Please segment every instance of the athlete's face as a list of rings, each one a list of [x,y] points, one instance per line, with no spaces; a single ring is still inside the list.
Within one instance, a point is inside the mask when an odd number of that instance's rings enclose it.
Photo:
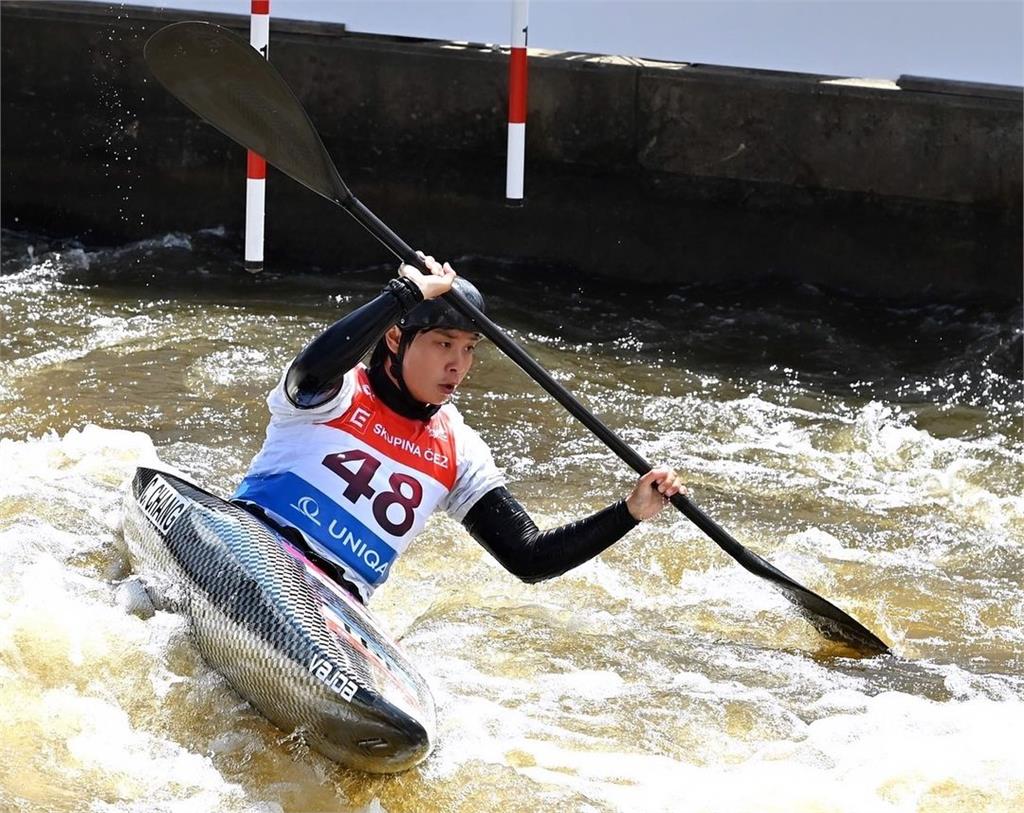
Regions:
[[[417,334],[406,350],[403,363],[403,378],[410,395],[418,401],[437,405],[445,402],[460,385],[473,364],[475,349],[481,339],[479,334],[461,330],[444,328],[426,331]],[[393,352],[397,352],[400,334],[397,328],[392,328],[387,337]]]

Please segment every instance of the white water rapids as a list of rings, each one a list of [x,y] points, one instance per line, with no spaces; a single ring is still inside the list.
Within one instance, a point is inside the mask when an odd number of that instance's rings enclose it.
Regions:
[[[114,249],[86,249],[58,240],[4,233],[0,344],[0,809],[21,811],[662,811],[795,812],[1012,811],[1024,808],[1024,676],[1024,451],[1019,312],[990,306],[867,303],[804,289],[734,291],[666,290],[642,293],[561,286],[467,262],[500,324],[642,454],[683,470],[699,504],[747,546],[847,611],[893,645],[895,657],[858,660],[820,638],[770,586],[748,574],[676,513],[642,526],[597,559],[557,580],[530,587],[508,575],[452,520],[434,518],[371,603],[432,685],[438,706],[439,746],[420,767],[396,777],[372,777],[338,768],[265,722],[197,655],[183,618],[161,610],[145,621],[119,606],[117,585],[128,573],[117,539],[119,486],[135,467],[158,456],[221,495],[231,492],[263,437],[265,394],[291,356],[322,327],[377,291],[390,272],[378,269],[350,276],[284,274],[248,277],[226,258],[218,234],[177,235]],[[633,476],[491,347],[459,396],[460,409],[491,445],[512,489],[542,527],[574,519],[627,493]]]

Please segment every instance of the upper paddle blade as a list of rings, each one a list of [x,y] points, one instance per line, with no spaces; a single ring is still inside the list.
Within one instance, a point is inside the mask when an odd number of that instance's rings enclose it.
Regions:
[[[351,196],[302,106],[278,72],[245,40],[224,28],[204,22],[182,22],[163,27],[149,39],[144,50],[145,59],[156,77],[171,93],[203,119],[244,147],[264,157],[266,161],[305,186],[338,204],[343,204]]]

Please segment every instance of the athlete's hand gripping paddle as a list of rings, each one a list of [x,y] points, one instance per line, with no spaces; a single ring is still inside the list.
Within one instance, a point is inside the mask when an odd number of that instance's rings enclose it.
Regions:
[[[341,177],[305,110],[275,68],[245,40],[220,26],[198,22],[183,22],[166,26],[151,37],[145,47],[145,58],[157,79],[188,108],[240,145],[260,155],[283,173],[346,210],[401,260],[426,272],[422,259],[354,196]],[[747,570],[774,583],[822,635],[870,654],[888,653],[888,645],[849,615],[806,588],[739,543],[687,497],[677,493],[670,502]],[[653,467],[581,404],[493,322],[456,291],[443,295],[446,302],[475,322],[487,337],[637,473],[643,475]]]

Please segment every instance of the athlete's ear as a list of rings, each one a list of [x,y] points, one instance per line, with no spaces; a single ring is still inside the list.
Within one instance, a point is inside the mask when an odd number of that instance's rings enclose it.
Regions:
[[[394,325],[385,332],[384,338],[388,348],[393,354],[397,354],[399,349],[401,334],[401,329],[396,325]]]

